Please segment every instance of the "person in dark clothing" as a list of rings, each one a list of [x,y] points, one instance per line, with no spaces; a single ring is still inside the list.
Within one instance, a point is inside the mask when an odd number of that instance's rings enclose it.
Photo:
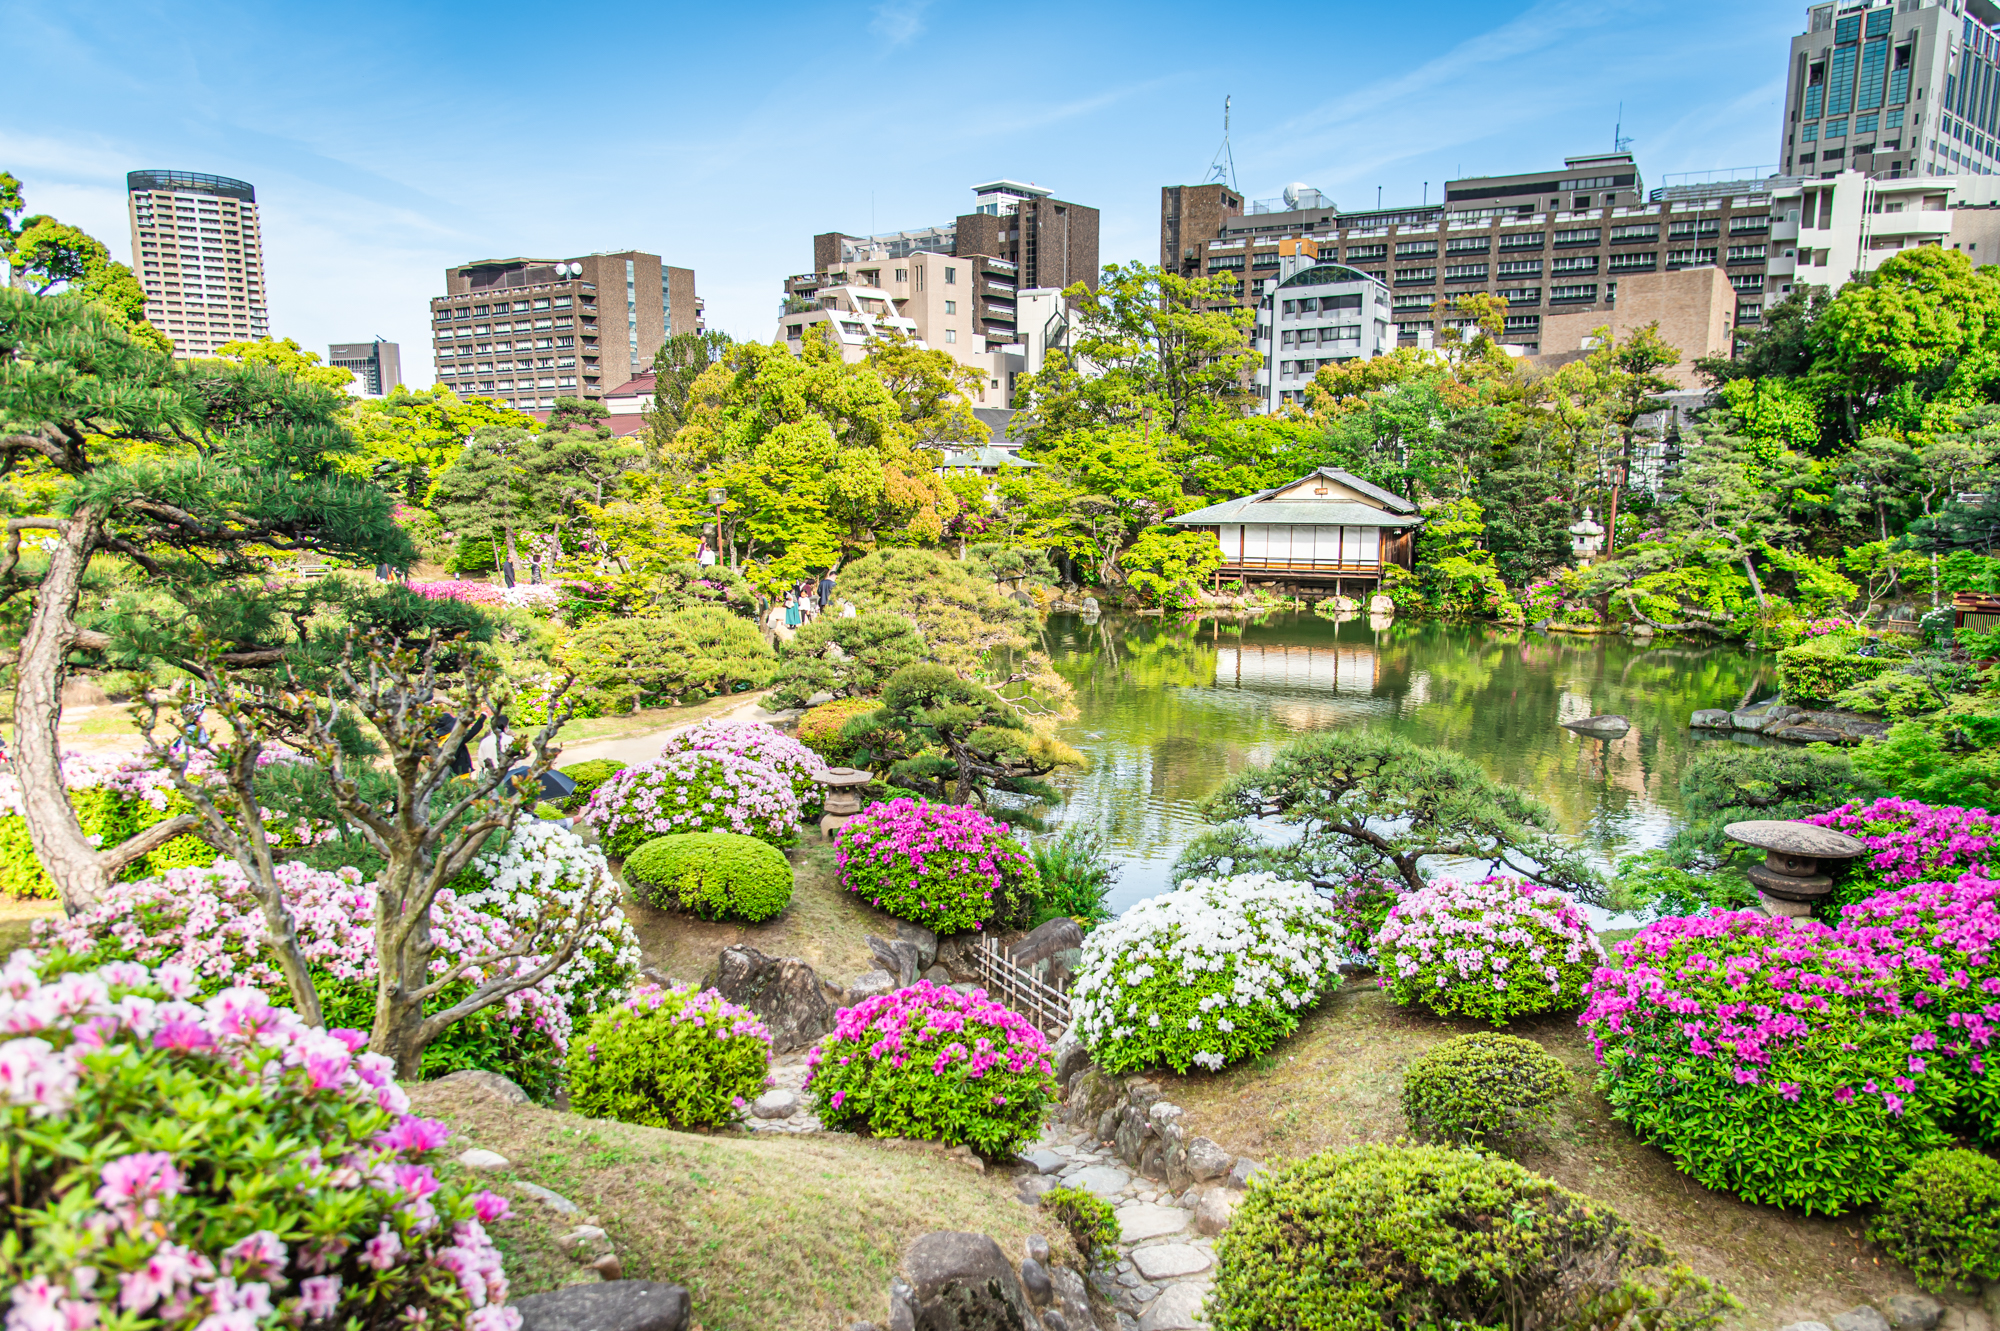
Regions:
[[[510,559],[505,559],[502,564],[502,571],[506,587],[512,590],[516,585],[516,572],[514,562]]]
[[[831,603],[835,588],[834,571],[830,568],[821,577],[817,586],[819,604],[822,611]]]
[[[485,725],[485,717],[475,717],[449,759],[449,767],[456,775],[467,775],[471,774],[474,742]],[[435,744],[444,744],[457,722],[456,716],[446,713],[434,726],[432,732]]]

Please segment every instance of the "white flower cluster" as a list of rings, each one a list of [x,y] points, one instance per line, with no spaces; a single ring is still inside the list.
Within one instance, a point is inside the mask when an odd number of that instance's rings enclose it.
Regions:
[[[603,853],[560,823],[536,820],[518,823],[503,848],[486,850],[474,861],[473,870],[491,883],[490,888],[460,897],[462,903],[517,924],[528,924],[552,901],[566,914],[603,912],[601,920],[581,940],[573,958],[553,976],[560,992],[581,991],[589,1011],[622,998],[622,993],[601,993],[589,982],[605,967],[620,973],[635,973],[642,960],[635,931],[617,902],[622,893]]]
[[[1158,979],[1175,1000],[1172,1024],[1205,1036],[1190,1061],[1215,1071],[1230,1057],[1223,1048],[1240,1025],[1276,1005],[1292,1011],[1316,1001],[1337,975],[1343,930],[1325,902],[1310,886],[1259,873],[1224,879],[1191,879],[1180,890],[1145,900],[1087,937],[1079,964],[1072,1006],[1080,1039],[1092,1049],[1161,1028]],[[1146,989],[1153,1001],[1134,991]]]

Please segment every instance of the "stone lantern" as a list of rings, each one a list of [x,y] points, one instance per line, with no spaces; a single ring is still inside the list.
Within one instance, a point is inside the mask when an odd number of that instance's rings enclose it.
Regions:
[[[823,801],[823,815],[818,826],[823,838],[853,819],[862,809],[860,789],[874,779],[870,771],[845,767],[830,767],[819,774],[815,779],[828,790]]]
[[[1766,861],[1746,871],[1767,914],[1777,917],[1797,918],[1808,915],[1813,904],[1831,894],[1833,882],[1829,869],[1867,853],[1867,846],[1857,838],[1809,823],[1774,820],[1754,820],[1728,824],[1723,831],[1731,839],[1766,851]]]
[[[1572,541],[1573,552],[1580,562],[1588,562],[1596,556],[1602,547],[1605,528],[1594,520],[1592,509],[1586,508],[1581,518],[1567,529]]]

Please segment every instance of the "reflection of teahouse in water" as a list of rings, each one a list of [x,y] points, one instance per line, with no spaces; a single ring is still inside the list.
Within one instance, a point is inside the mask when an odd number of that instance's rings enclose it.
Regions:
[[[1216,681],[1217,687],[1373,694],[1377,680],[1377,653],[1371,645],[1246,644],[1226,647],[1217,650]]]
[[[1326,467],[1278,488],[1167,519],[1173,525],[1215,534],[1225,560],[1217,577],[1238,577],[1246,581],[1340,589],[1342,583],[1378,584],[1385,564],[1413,567],[1413,535],[1423,521],[1413,503],[1344,471]]]

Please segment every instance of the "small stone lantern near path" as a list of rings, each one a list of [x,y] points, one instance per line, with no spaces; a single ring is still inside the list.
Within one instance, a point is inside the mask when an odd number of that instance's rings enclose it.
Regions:
[[[818,826],[823,838],[830,837],[831,833],[857,816],[862,810],[860,789],[874,779],[870,771],[846,767],[830,767],[815,778],[828,789],[823,801],[823,815]]]
[[[1812,905],[1832,893],[1833,880],[1829,871],[1842,862],[1867,854],[1867,845],[1854,837],[1809,823],[1775,820],[1753,820],[1728,824],[1723,831],[1728,838],[1766,851],[1766,861],[1745,870],[1767,914],[1775,917],[1798,918],[1810,915]]]

